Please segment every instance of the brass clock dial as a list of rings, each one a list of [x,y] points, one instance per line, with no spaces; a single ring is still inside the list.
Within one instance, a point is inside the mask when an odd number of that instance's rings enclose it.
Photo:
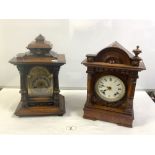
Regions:
[[[43,67],[37,66],[31,69],[29,74],[28,75],[28,94],[31,96],[52,96],[53,92],[53,75],[49,73],[47,69]]]
[[[114,102],[118,101],[124,97],[125,93],[125,86],[122,80],[119,78],[115,76],[111,75],[105,75],[107,76],[102,76],[102,77],[98,79],[95,85],[95,90],[98,96],[102,99],[109,102]]]

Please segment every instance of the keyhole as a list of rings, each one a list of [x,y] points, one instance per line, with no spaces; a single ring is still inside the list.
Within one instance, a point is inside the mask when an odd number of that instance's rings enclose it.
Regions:
[[[76,126],[67,126],[66,129],[71,131],[76,130]]]

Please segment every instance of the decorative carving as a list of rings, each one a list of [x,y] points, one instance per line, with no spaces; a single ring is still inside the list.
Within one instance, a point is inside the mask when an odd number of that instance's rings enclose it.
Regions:
[[[92,99],[93,103],[95,103],[103,106],[112,107],[119,107],[121,105],[122,107],[122,104],[125,104],[124,99],[124,98],[119,101],[115,102],[110,102],[104,101],[103,103],[103,100],[99,97],[98,96],[96,93],[95,95],[93,95]]]
[[[93,72],[96,73],[100,73],[104,72],[107,73],[107,72],[111,74],[118,73],[124,75],[128,75],[132,72],[124,69],[107,68],[95,67],[94,66]]]
[[[119,58],[112,56],[113,57],[109,57],[105,58],[105,62],[107,63],[114,64],[121,64],[122,63]]]

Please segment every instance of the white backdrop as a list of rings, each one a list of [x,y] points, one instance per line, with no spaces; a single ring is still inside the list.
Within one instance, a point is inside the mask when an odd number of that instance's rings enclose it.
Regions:
[[[53,45],[53,50],[59,53],[64,53],[66,57],[67,64],[62,67],[60,71],[60,86],[62,87],[74,89],[77,88],[82,88],[86,87],[86,67],[80,64],[84,58],[86,54],[96,53],[108,45],[115,41],[117,41],[130,51],[134,50],[137,44],[139,45],[143,52],[140,56],[142,57],[147,68],[147,70],[140,73],[137,86],[137,89],[155,89],[155,72],[154,74],[155,68],[155,21],[145,20],[0,20],[0,86],[5,87],[19,87],[19,74],[15,66],[8,63],[8,61],[18,53],[27,52],[26,46],[39,34],[44,35],[46,39],[50,41]]]

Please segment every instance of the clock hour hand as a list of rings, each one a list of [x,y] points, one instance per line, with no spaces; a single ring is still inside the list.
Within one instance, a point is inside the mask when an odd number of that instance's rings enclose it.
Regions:
[[[109,90],[107,86],[107,89],[102,90],[105,91]]]
[[[112,88],[113,87],[107,86],[107,90],[111,90]]]
[[[107,90],[111,90],[111,87],[107,87],[107,89],[102,90],[102,92],[106,92]]]

